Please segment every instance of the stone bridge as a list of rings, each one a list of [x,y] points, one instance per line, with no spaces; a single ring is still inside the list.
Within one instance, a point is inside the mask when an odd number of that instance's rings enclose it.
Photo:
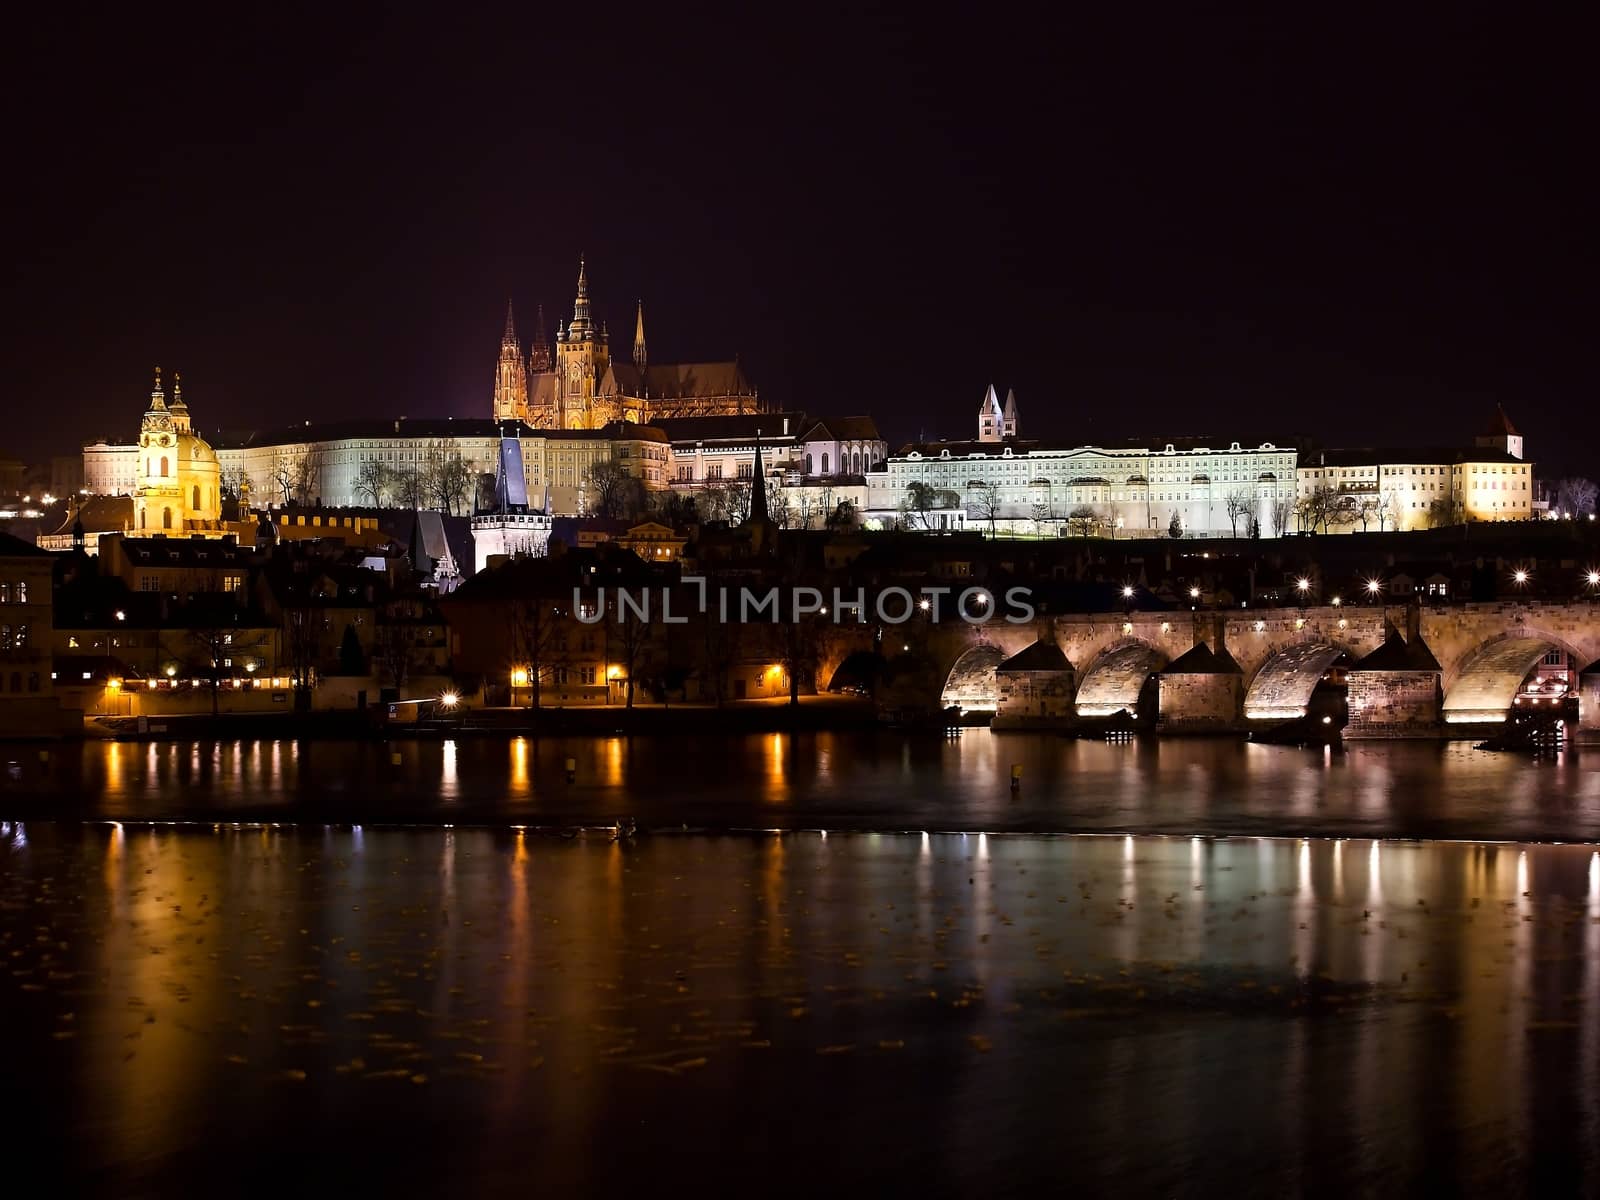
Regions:
[[[1562,650],[1581,676],[1581,727],[1600,732],[1600,610],[1596,603],[1543,604],[1531,602],[1433,606],[1403,605],[1286,607],[1254,610],[1039,615],[1031,623],[972,626],[956,620],[884,631],[883,657],[919,656],[927,662],[917,702],[997,712],[997,725],[1061,724],[1061,718],[1030,710],[1023,696],[1059,695],[1070,720],[1111,716],[1122,711],[1155,718],[1163,728],[1237,730],[1304,717],[1318,685],[1340,670],[1349,683],[1349,736],[1443,736],[1473,734],[1504,721],[1522,682],[1550,651]],[[1026,660],[1014,671],[996,668],[1035,643],[1058,650],[1065,662],[1042,670]],[[824,655],[824,672],[837,665],[844,649]]]

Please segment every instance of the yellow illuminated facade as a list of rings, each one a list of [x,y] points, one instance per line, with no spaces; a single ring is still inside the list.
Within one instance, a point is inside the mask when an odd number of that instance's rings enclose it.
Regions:
[[[221,535],[220,469],[215,451],[192,427],[189,413],[181,394],[181,379],[175,375],[172,402],[168,406],[157,367],[150,405],[142,420],[138,445],[133,520],[135,532],[145,535],[163,533],[174,536],[204,532]]]
[[[651,364],[647,353],[642,302],[637,309],[631,357],[613,358],[607,325],[592,313],[586,263],[581,261],[572,319],[558,323],[553,356],[541,328],[536,331],[528,357],[524,359],[509,309],[496,368],[492,412],[496,421],[519,420],[539,429],[598,430],[618,420],[643,425],[663,418],[746,414],[764,411],[738,360],[694,363]]]

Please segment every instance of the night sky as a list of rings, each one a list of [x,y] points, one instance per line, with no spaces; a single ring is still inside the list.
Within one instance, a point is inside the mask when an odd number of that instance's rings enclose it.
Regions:
[[[643,296],[653,360],[741,356],[767,400],[815,412],[873,412],[889,439],[969,435],[985,384],[1016,387],[1026,435],[1081,439],[1184,434],[1315,438],[1336,446],[1469,440],[1501,400],[1543,465],[1592,473],[1597,442],[1592,68],[1578,30],[1537,24],[1518,10],[1405,13],[1339,8],[1225,20],[1181,6],[974,7],[950,22],[852,8],[750,6],[739,16],[660,4],[647,19],[616,6],[526,4],[499,16],[400,16],[375,8],[214,7],[180,18],[141,6],[12,17],[3,57],[9,167],[0,198],[9,243],[3,332],[6,402],[38,416],[7,431],[0,453],[38,459],[97,434],[133,437],[155,363],[183,371],[186,397],[202,427],[276,425],[315,417],[485,415],[507,296],[523,318],[569,314],[579,252],[587,254],[597,309],[625,354],[637,296]]]

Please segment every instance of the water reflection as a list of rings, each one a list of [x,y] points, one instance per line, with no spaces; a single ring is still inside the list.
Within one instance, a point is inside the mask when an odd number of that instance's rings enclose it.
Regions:
[[[1025,1147],[1038,1168],[1159,1194],[1225,1180],[1246,1161],[1288,1188],[1359,1189],[1373,1163],[1405,1182],[1442,1170],[1454,1189],[1571,1190],[1595,1162],[1600,1052],[1600,859],[1591,847],[939,835],[660,837],[629,844],[481,830],[173,829],[6,823],[0,829],[0,1009],[11,1035],[10,1074],[34,1101],[13,1135],[77,1173],[136,1191],[181,1191],[267,1135],[293,1160],[336,1142],[369,1137],[405,1153],[361,1160],[395,1186],[481,1190],[532,1162],[549,1188],[569,1195],[648,1181],[658,1156],[717,1146],[695,1169],[719,1187],[768,1161],[767,1113],[783,1111],[783,1148],[828,1141],[828,1162],[899,1171],[903,1185],[988,1193],[1008,1179],[1006,1150]],[[627,1127],[630,1154],[572,1155],[561,1148],[600,1143]],[[794,1184],[820,1182],[821,1160],[785,1154]],[[1140,1153],[1129,1126],[1161,1133],[1162,1154]],[[841,1095],[870,1122],[839,1122]],[[1250,1131],[1236,1150],[1222,1128]]]
[[[51,815],[406,821],[599,825],[631,813],[643,827],[762,828],[773,827],[1124,832],[1600,840],[1600,772],[1579,772],[1571,755],[1557,764],[1482,752],[1457,744],[1364,744],[1335,755],[1217,739],[1105,743],[971,730],[954,739],[918,739],[886,734],[779,733],[731,737],[488,738],[384,743],[293,742],[91,742],[42,766],[29,762],[22,782],[0,781],[0,816]],[[1023,765],[1021,787],[1010,788],[1011,764]]]

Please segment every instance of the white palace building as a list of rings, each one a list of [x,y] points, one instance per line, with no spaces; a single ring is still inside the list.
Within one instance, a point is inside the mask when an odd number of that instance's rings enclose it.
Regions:
[[[868,528],[904,527],[930,531],[969,529],[1039,536],[1249,536],[1273,537],[1298,532],[1345,533],[1368,529],[1421,529],[1441,520],[1500,521],[1531,519],[1533,469],[1523,458],[1523,442],[1501,409],[1472,447],[1417,450],[1302,451],[1269,441],[1195,437],[1089,445],[1021,439],[1017,403],[1011,392],[1002,406],[992,385],[980,405],[976,440],[915,443],[889,456],[880,469],[866,473],[863,517]],[[1323,505],[1309,503],[1319,491],[1327,495]]]
[[[1095,534],[1102,536],[1166,535],[1176,522],[1186,536],[1246,535],[1253,519],[1264,537],[1290,531],[1296,493],[1297,450],[1292,446],[1190,438],[1167,442],[1090,445],[1022,439],[1014,393],[1001,405],[991,385],[980,408],[977,439],[912,444],[890,456],[881,471],[867,473],[866,523],[883,528],[897,521],[915,529],[978,529],[1042,535]]]

